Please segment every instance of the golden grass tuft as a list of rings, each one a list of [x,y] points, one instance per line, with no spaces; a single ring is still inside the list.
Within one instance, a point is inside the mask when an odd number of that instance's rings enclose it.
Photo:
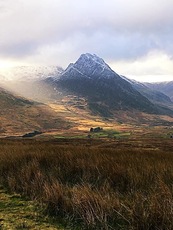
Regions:
[[[145,146],[145,140],[141,141],[144,147],[134,147],[129,140],[128,146],[119,144],[117,148],[112,145],[106,147],[102,147],[101,143],[91,146],[85,144],[81,140],[80,144],[66,144],[50,141],[37,141],[33,140],[25,141],[10,141],[6,140],[1,142],[0,149],[0,180],[1,184],[13,192],[17,192],[34,200],[44,207],[47,213],[56,217],[66,218],[73,223],[73,229],[133,229],[145,230],[160,229],[169,230],[173,229],[173,156],[171,151],[172,143],[170,142],[164,146],[164,142],[154,147],[153,139],[150,147],[147,141],[147,149]]]

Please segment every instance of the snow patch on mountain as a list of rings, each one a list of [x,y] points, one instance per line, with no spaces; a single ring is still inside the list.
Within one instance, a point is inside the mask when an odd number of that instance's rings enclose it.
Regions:
[[[13,67],[8,69],[2,70],[0,68],[0,80],[3,81],[17,81],[15,80],[22,81],[41,80],[46,79],[46,78],[60,75],[63,71],[64,70],[60,67],[56,66],[21,66],[17,67]]]
[[[85,53],[87,54],[82,54],[79,58],[75,63],[71,63],[61,75],[53,77],[53,82],[62,78],[65,79],[79,78],[80,77],[78,76],[87,78],[91,80],[92,79],[103,79],[116,78],[120,78],[120,76],[113,71],[104,61],[103,59],[94,54]]]
[[[122,75],[120,75],[121,78],[125,80],[131,84],[135,84],[137,87],[137,85],[140,86],[145,87],[147,86],[143,83],[137,81],[133,79],[130,79]]]

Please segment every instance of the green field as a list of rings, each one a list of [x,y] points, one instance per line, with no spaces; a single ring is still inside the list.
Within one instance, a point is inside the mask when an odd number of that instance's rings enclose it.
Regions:
[[[104,130],[97,132],[90,132],[84,133],[84,132],[80,134],[76,134],[70,135],[72,134],[61,135],[57,135],[53,137],[56,138],[61,139],[65,138],[74,139],[80,138],[78,139],[87,138],[91,138],[95,139],[102,138],[116,138],[114,139],[119,138],[126,138],[130,137],[131,133],[132,132],[120,132],[115,130],[107,129],[109,130]]]
[[[29,201],[25,199],[18,194],[12,193],[14,194],[8,194],[8,191],[7,191],[1,187],[0,190],[0,229],[4,229],[5,230],[7,229],[12,230],[19,229],[48,230],[57,230],[55,229],[63,230],[64,228],[58,222],[58,224],[52,219],[46,215],[43,214],[43,209],[37,205],[33,201]]]

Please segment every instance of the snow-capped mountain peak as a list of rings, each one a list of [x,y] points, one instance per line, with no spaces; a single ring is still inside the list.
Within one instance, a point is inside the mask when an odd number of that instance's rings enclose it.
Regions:
[[[74,78],[78,77],[80,74],[80,77],[84,77],[89,79],[102,78],[112,78],[116,77],[120,78],[119,75],[112,71],[110,67],[105,63],[103,59],[99,57],[95,54],[85,53],[87,54],[82,54],[79,58],[74,64],[72,63],[68,66],[66,70],[62,73],[60,77],[67,78],[71,77]],[[58,80],[57,76],[56,78],[55,76],[54,80]]]
[[[123,78],[115,72],[105,63],[103,59],[94,54],[85,53],[87,54],[82,54],[76,62],[69,65],[65,71],[57,78],[49,79],[49,83],[56,87],[61,91],[65,91],[73,94],[79,96],[86,97],[90,106],[95,110],[101,113],[105,114],[105,109],[110,115],[112,110],[117,109],[123,110],[124,109],[136,109],[142,111],[156,111],[157,109],[150,101],[136,90],[132,86],[127,80]]]
[[[99,57],[95,54],[85,53],[87,54],[82,54],[79,59],[84,59],[86,62],[86,59],[90,60],[104,66],[108,66],[107,65],[102,58]]]
[[[75,64],[80,64],[85,63],[91,66],[91,65],[93,66],[95,64],[102,66],[102,68],[110,68],[104,61],[103,59],[99,57],[95,54],[85,53],[87,54],[82,54]]]

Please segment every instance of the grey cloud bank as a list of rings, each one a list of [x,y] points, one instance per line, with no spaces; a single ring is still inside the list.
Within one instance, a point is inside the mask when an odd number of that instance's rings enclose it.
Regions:
[[[29,64],[35,63],[47,65],[52,64],[62,65],[64,67],[77,58],[81,53],[90,52],[101,56],[108,62],[117,64],[121,61],[126,62],[133,62],[145,56],[149,58],[149,53],[154,51],[158,55],[162,54],[167,55],[169,60],[172,60],[173,52],[173,30],[172,32],[173,24],[173,0],[145,0],[140,1],[136,0],[91,0],[72,0],[40,0],[34,1],[18,0],[14,1],[10,0],[0,0],[0,60],[23,61]]]

